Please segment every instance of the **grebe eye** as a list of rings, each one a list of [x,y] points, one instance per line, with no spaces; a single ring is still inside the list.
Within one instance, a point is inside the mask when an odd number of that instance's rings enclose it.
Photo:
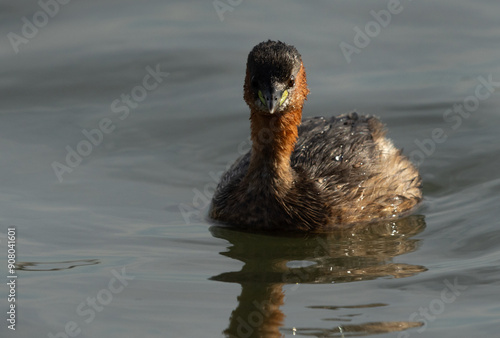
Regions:
[[[293,87],[295,83],[295,79],[294,75],[291,75],[290,79],[289,77],[288,87]]]
[[[251,85],[254,89],[258,87],[258,83],[256,79],[255,80],[253,76],[251,80]]]

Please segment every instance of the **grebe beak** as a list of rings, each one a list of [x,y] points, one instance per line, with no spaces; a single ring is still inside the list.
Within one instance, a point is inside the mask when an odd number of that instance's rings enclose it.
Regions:
[[[261,91],[259,89],[258,94],[259,98],[263,104],[263,105],[267,107],[269,114],[273,114],[285,100],[287,98],[288,94],[287,90],[278,90],[272,87],[271,90],[265,89]]]

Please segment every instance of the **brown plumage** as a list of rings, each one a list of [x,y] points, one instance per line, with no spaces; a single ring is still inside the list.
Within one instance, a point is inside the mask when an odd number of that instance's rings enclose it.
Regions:
[[[239,158],[223,176],[214,195],[209,217],[237,227],[256,229],[285,230],[310,230],[400,216],[409,212],[422,200],[421,181],[417,170],[385,136],[384,127],[377,118],[353,113],[336,117],[305,119],[301,125],[302,108],[309,92],[305,71],[300,54],[294,47],[281,42],[267,41],[254,46],[248,57],[243,97],[250,108],[252,150]]]

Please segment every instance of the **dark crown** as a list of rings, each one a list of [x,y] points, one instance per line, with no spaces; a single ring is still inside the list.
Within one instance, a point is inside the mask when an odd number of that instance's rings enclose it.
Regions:
[[[296,75],[299,70],[302,61],[301,56],[295,47],[286,44],[280,41],[274,41],[268,40],[268,41],[260,43],[254,47],[248,56],[247,67],[250,74],[257,80],[264,80],[269,79],[273,82],[287,82],[291,75]]]

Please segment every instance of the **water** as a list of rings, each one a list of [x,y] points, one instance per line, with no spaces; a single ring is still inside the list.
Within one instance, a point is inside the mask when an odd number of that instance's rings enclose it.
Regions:
[[[0,93],[1,249],[1,273],[7,281],[7,227],[15,227],[17,244],[16,333],[8,329],[5,319],[0,327],[1,337],[202,337],[276,335],[307,337],[371,336],[386,337],[496,337],[500,325],[499,286],[500,229],[497,215],[500,187],[499,86],[480,84],[500,81],[499,8],[497,1],[443,1],[431,4],[404,0],[394,8],[379,0],[367,2],[235,2],[220,18],[212,2],[151,1],[146,5],[133,1],[70,2],[49,8],[53,16],[39,14],[40,4],[1,3]],[[390,137],[419,165],[424,181],[425,202],[414,215],[401,220],[317,235],[286,236],[246,233],[213,226],[206,218],[206,206],[221,171],[249,146],[248,110],[241,97],[246,54],[257,43],[268,38],[279,39],[295,45],[303,56],[311,91],[304,116],[339,114],[353,110],[380,116],[387,125]],[[8,310],[6,283],[0,288],[2,312]],[[39,26],[36,32],[23,27],[24,19]],[[357,48],[345,58],[339,45]],[[24,42],[10,43],[8,33],[16,33]],[[455,105],[465,105],[469,110],[459,110]],[[374,10],[382,24],[375,24]]]

